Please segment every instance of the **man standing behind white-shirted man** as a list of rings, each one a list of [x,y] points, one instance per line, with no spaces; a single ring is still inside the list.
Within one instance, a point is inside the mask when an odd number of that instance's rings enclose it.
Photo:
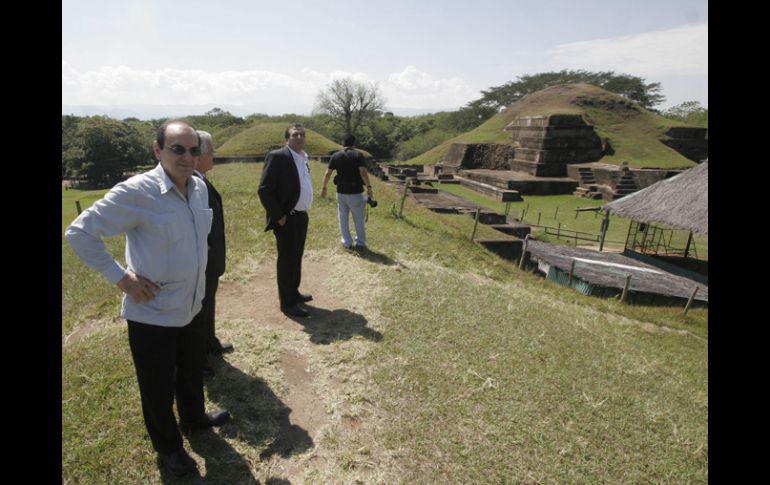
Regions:
[[[222,425],[231,418],[227,411],[205,413],[202,370],[204,359],[204,330],[202,325],[190,323],[201,309],[205,291],[205,271],[207,264],[207,237],[212,224],[212,211],[209,207],[207,189],[203,180],[192,176],[200,153],[200,137],[190,123],[184,120],[168,120],[159,127],[152,150],[160,163],[154,169],[117,184],[105,196],[83,212],[65,231],[65,236],[81,259],[124,292],[120,315],[128,321],[128,337],[139,386],[144,421],[153,446],[168,470],[179,476],[196,470],[197,464],[184,449],[180,429],[186,434],[198,429]],[[127,267],[123,268],[108,252],[102,238],[126,233],[125,256]],[[178,425],[172,409],[175,396],[180,420]]]

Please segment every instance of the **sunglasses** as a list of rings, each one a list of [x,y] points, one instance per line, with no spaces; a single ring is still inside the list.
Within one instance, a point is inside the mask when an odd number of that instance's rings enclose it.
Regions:
[[[189,150],[182,145],[175,144],[167,147],[173,153],[177,155],[183,155]],[[189,151],[191,156],[200,156],[201,152],[200,147],[190,147]]]

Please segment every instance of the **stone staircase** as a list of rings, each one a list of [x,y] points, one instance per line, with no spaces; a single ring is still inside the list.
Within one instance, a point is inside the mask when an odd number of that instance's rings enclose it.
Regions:
[[[593,172],[590,168],[585,167],[581,167],[577,170],[580,178],[579,185],[573,193],[573,195],[596,200],[600,199],[603,197],[601,192],[599,191],[597,181]]]
[[[612,195],[612,199],[615,200],[637,191],[639,190],[634,180],[631,171],[625,166],[622,171],[622,174],[616,185]]]

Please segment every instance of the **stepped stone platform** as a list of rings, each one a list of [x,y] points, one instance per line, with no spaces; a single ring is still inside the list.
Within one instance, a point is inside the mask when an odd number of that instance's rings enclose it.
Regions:
[[[409,194],[421,205],[434,212],[445,213],[466,214],[474,218],[476,210],[479,209],[479,223],[487,225],[505,234],[521,239],[531,232],[532,226],[486,208],[456,195],[444,192],[433,192],[413,191]]]
[[[479,182],[505,190],[514,190],[523,195],[539,195],[568,194],[574,192],[578,185],[577,179],[566,177],[539,177],[526,172],[506,170],[471,169],[473,170],[462,170],[457,174],[464,179]]]
[[[666,135],[671,138],[661,141],[666,145],[672,148],[689,159],[698,162],[708,157],[708,139],[706,139],[707,129],[694,127],[674,127],[667,130]]]
[[[481,181],[472,177],[466,177],[457,175],[453,178],[458,181],[464,186],[466,186],[477,192],[481,193],[489,197],[502,202],[517,201],[523,201],[519,191],[501,187],[497,185],[490,184],[485,181]]]
[[[532,226],[514,219],[510,220],[504,214],[500,214],[456,195],[444,192],[430,192],[419,190],[410,190],[409,195],[422,206],[434,212],[441,213],[466,214],[471,217],[475,218],[476,210],[479,209],[479,223],[486,225],[510,237],[485,239],[479,238],[474,240],[490,251],[507,260],[515,261],[521,256],[523,245],[522,238],[531,232]],[[393,185],[402,185],[394,181]]]
[[[599,160],[604,154],[605,147],[591,125],[587,124],[581,115],[573,114],[554,114],[545,116],[522,116],[516,118],[503,129],[510,132],[514,148],[514,155],[509,162],[509,169],[526,172],[536,176],[551,177],[562,177],[567,175],[566,166],[570,164],[592,162]]]
[[[487,208],[450,193],[439,191],[432,193],[410,191],[411,197],[421,205],[432,211],[443,213],[464,213],[468,212],[475,213],[476,209],[481,209],[482,213],[487,212],[491,212]]]

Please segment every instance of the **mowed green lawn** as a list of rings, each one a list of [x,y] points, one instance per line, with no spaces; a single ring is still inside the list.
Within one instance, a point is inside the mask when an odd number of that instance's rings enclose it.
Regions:
[[[571,245],[575,243],[574,236],[575,232],[583,233],[578,236],[584,238],[599,235],[604,214],[597,211],[576,211],[576,209],[598,207],[608,202],[601,200],[594,200],[568,195],[523,195],[522,201],[509,203],[513,216],[529,224],[549,227],[549,234],[544,233],[544,229],[535,230],[534,235],[545,241]],[[437,189],[466,198],[501,213],[506,211],[506,203],[497,201],[458,184],[436,184]],[[610,215],[604,248],[622,250],[628,234],[630,219],[613,215]],[[689,256],[703,260],[708,260],[708,236],[694,233]],[[666,241],[674,248],[682,250],[686,247],[688,231],[671,229],[661,225],[666,231]],[[581,245],[594,245],[598,250],[598,243],[580,239],[576,242]],[[564,231],[558,239],[553,233],[558,230]]]
[[[237,351],[225,357],[228,373],[207,388],[207,409],[226,406],[236,411],[234,423],[185,445],[205,460],[206,483],[449,483],[708,483],[708,309],[693,309],[683,318],[681,308],[627,306],[616,301],[588,297],[519,269],[468,240],[474,224],[471,217],[433,214],[407,199],[402,220],[388,210],[401,200],[396,190],[374,179],[374,189],[381,206],[369,211],[368,238],[372,253],[368,257],[344,252],[339,248],[335,203],[317,198],[311,210],[307,252],[312,260],[329,262],[328,283],[348,299],[367,302],[354,309],[381,338],[332,339],[319,346],[306,333],[232,320],[218,323],[223,336],[233,340]],[[104,320],[114,323],[97,325],[87,337],[62,346],[63,483],[178,483],[159,472],[144,427],[124,324],[113,322],[119,312],[120,292],[79,262],[63,239],[62,248],[63,335]],[[274,238],[263,231],[264,213],[255,194],[262,164],[229,164],[216,167],[210,176],[224,197],[228,247],[226,280],[253,284],[254,265],[274,265]],[[328,423],[314,440],[312,448],[286,459],[280,467],[259,457],[277,440],[277,409],[289,390],[278,356],[286,350],[304,353],[314,375],[331,375],[330,385],[312,386]],[[75,216],[74,202],[97,194],[63,190],[62,228]],[[310,162],[317,194],[326,166]],[[122,239],[115,237],[110,249],[122,260]],[[257,307],[276,303],[254,300]]]

